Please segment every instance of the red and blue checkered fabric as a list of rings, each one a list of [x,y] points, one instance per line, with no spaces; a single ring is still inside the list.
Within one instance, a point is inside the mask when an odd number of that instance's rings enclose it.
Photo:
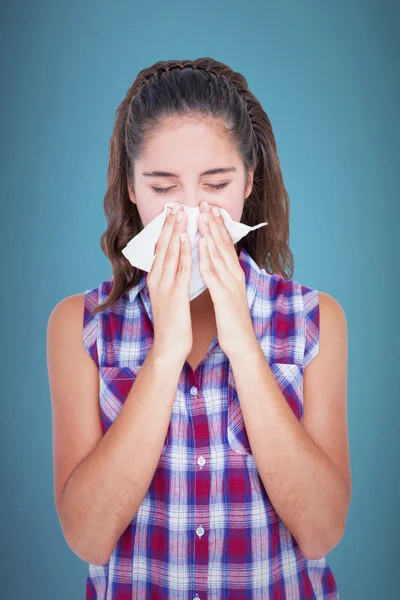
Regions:
[[[231,366],[215,337],[203,360],[194,371],[186,360],[181,373],[168,429],[154,477],[138,511],[118,541],[108,561],[102,566],[89,564],[85,600],[339,600],[335,577],[325,557],[317,560],[306,560],[293,536],[278,516],[270,500],[257,470],[247,435]],[[319,292],[276,274],[267,274],[242,247],[238,258],[245,275],[248,304],[256,336],[283,394],[299,421],[303,422],[303,371],[319,351]],[[101,417],[103,433],[113,424],[145,359],[153,339],[153,318],[145,272],[139,284],[123,295],[113,306],[93,317],[90,310],[99,302],[103,302],[111,292],[112,278],[85,292],[83,335],[84,346],[99,368]]]

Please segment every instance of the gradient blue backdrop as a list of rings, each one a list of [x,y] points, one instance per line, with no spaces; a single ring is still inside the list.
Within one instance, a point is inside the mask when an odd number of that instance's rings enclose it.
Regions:
[[[398,167],[399,163],[399,11],[393,2],[266,2],[203,2],[194,6],[186,2],[43,1],[32,3],[15,0],[2,8],[1,39],[1,93],[0,98],[3,286],[2,293],[2,447],[1,526],[2,598],[10,600],[84,599],[87,564],[74,555],[63,538],[53,499],[52,420],[46,361],[46,328],[50,312],[62,298],[97,285],[112,274],[109,262],[100,251],[99,239],[106,226],[103,210],[109,142],[115,111],[140,69],[162,59],[191,59],[210,55],[244,74],[273,124],[285,182],[291,199],[291,246],[295,257],[295,280],[333,295],[344,308],[348,321],[349,349],[348,410],[353,492],[345,536],[328,557],[337,580],[341,600],[384,600],[397,598],[398,484],[399,383],[396,373],[398,278],[395,227],[399,221]]]

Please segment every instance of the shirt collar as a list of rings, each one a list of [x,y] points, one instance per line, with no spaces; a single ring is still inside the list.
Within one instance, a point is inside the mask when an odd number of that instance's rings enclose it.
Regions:
[[[245,281],[247,300],[250,313],[251,312],[254,299],[258,286],[260,274],[260,268],[247,251],[242,247],[239,254],[238,259],[245,275]],[[152,321],[152,315],[151,306],[147,281],[148,272],[144,272],[138,284],[131,288],[128,293],[129,300],[132,304],[139,293],[150,317]]]

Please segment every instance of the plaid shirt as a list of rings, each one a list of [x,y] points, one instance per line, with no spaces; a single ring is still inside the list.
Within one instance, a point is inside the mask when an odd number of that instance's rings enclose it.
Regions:
[[[195,373],[186,360],[181,373],[168,429],[154,477],[138,511],[118,541],[108,561],[100,566],[89,564],[85,600],[339,600],[335,577],[325,558],[310,560],[305,558],[295,539],[279,517],[270,500],[257,470],[246,431],[230,362],[215,338]],[[299,421],[303,422],[303,371],[319,350],[319,310],[318,291],[260,268],[243,247],[238,258],[245,274],[248,306],[256,336],[283,394]],[[145,272],[140,282],[120,298],[113,306],[93,317],[90,311],[97,303],[105,300],[111,290],[112,278],[85,292],[83,335],[84,346],[99,368],[101,421],[104,434],[115,420],[140,370],[153,339],[152,312]]]

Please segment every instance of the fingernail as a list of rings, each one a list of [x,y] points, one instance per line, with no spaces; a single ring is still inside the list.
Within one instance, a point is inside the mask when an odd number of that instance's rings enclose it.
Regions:
[[[210,211],[211,209],[209,204],[208,201],[205,201],[204,204],[207,211]]]
[[[176,220],[178,222],[182,219],[183,213],[183,212],[184,211],[180,210],[177,215]]]
[[[167,209],[166,216],[168,216],[170,214],[172,209],[170,208],[172,207],[168,207]]]
[[[218,207],[214,206],[212,210],[213,214],[217,216],[221,215],[220,214],[220,212]]]

